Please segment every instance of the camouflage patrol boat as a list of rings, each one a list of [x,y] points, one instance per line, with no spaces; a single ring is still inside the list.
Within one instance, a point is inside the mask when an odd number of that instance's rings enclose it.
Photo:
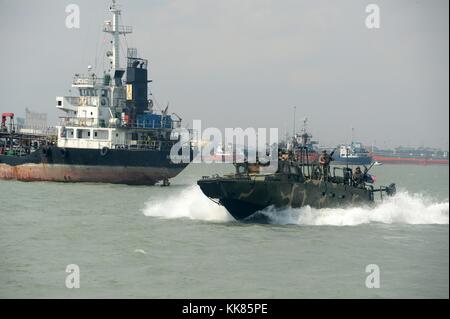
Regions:
[[[297,156],[289,155],[288,158],[280,158],[276,172],[271,174],[261,174],[259,169],[261,164],[235,163],[236,170],[235,174],[221,176],[204,177],[197,182],[203,193],[218,204],[223,205],[236,220],[243,221],[263,221],[268,218],[263,214],[254,214],[268,207],[272,207],[276,210],[288,207],[297,208],[308,206],[316,208],[341,207],[374,203],[375,193],[379,193],[381,198],[385,195],[391,196],[395,194],[396,188],[394,183],[388,186],[375,187],[369,184],[373,182],[367,168],[360,181],[354,182],[352,169],[347,167],[333,167],[333,171],[328,176],[324,177],[319,166],[315,164],[310,164],[303,160],[306,156],[301,156],[297,160]]]

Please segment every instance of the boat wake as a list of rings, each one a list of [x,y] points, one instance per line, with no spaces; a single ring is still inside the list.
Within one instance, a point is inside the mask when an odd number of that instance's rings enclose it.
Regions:
[[[449,201],[437,202],[419,194],[411,194],[407,192],[399,192],[393,197],[387,198],[373,207],[358,207],[317,209],[309,207],[295,208],[290,208],[279,210],[268,208],[255,214],[263,214],[271,224],[324,225],[341,226],[348,226],[373,223],[398,224],[449,224]],[[197,185],[186,188],[182,192],[157,201],[152,200],[146,203],[143,213],[147,216],[166,218],[187,218],[195,220],[226,222],[235,220],[228,213],[224,207],[216,204],[205,196]]]
[[[197,220],[225,222],[234,220],[223,206],[218,205],[205,196],[197,185],[193,185],[176,194],[167,197],[161,200],[147,202],[143,211],[144,215],[148,216],[164,218],[187,218]]]
[[[392,197],[385,198],[385,200],[372,207],[367,206],[343,208],[334,208],[316,209],[308,206],[296,209],[290,208],[276,211],[272,207],[258,213],[265,214],[271,224],[278,224],[319,225],[348,226],[373,223],[396,224],[449,224],[449,202],[435,202],[419,194],[410,194],[406,192],[401,192]]]

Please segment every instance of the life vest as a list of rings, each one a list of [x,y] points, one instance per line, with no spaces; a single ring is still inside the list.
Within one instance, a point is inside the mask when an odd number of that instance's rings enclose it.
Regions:
[[[319,158],[319,162],[322,166],[323,165],[327,164],[328,160],[326,155],[321,155]]]

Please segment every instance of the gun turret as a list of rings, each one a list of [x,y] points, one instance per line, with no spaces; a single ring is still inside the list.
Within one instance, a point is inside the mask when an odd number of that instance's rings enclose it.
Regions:
[[[386,186],[386,191],[385,189],[387,195],[390,196],[394,196],[396,193],[396,185],[395,183],[391,183],[387,188]]]

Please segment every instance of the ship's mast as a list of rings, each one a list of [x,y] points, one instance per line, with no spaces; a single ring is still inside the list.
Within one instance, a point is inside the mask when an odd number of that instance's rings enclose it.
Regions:
[[[303,146],[307,146],[308,143],[309,145],[309,140],[311,136],[308,134],[307,129],[307,125],[308,119],[306,116],[303,120],[303,127],[301,131],[303,133],[301,134],[302,142]]]
[[[105,21],[103,31],[112,35],[112,50],[111,63],[113,74],[114,74],[116,70],[121,70],[120,65],[120,35],[125,34],[132,33],[132,28],[129,26],[120,26],[120,17],[121,11],[118,4],[117,5],[116,0],[112,0],[112,4],[110,6],[110,10],[113,14],[113,18],[112,22],[110,21]]]
[[[307,125],[308,119],[306,116],[303,120],[303,124],[302,133],[307,133]]]

